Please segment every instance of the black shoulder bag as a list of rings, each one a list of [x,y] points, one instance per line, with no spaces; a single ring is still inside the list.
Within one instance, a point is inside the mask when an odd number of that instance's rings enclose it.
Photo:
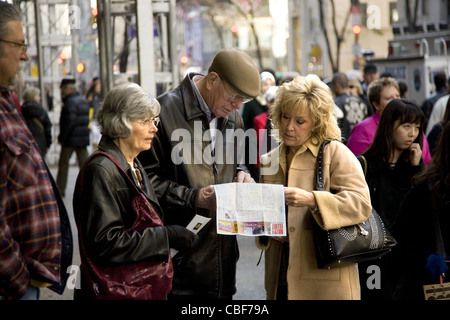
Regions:
[[[381,257],[390,252],[393,247],[397,244],[396,240],[392,237],[374,208],[372,208],[371,214],[367,220],[359,224],[339,228],[331,230],[323,230],[313,218],[313,233],[317,262],[319,268],[330,268],[341,267],[360,262],[373,260]],[[325,147],[330,141],[326,140],[321,146],[317,159],[316,184],[316,190],[325,191],[324,187],[323,170],[323,152]]]

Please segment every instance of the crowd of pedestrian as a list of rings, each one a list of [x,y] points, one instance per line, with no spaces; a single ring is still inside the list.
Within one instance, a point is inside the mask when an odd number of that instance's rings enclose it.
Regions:
[[[257,237],[255,250],[262,250],[265,256],[264,281],[267,299],[280,300],[323,299],[360,300],[424,299],[422,285],[439,281],[429,271],[429,256],[436,252],[436,216],[439,221],[445,249],[450,250],[450,166],[450,79],[443,73],[435,73],[436,91],[419,105],[404,98],[401,83],[389,75],[379,75],[375,65],[367,63],[362,79],[355,79],[342,72],[335,73],[328,84],[317,76],[293,74],[281,79],[272,69],[259,70],[249,54],[234,47],[217,51],[206,73],[188,73],[177,87],[155,98],[135,83],[115,85],[102,99],[99,79],[95,77],[85,96],[80,93],[74,78],[61,79],[62,104],[57,139],[52,140],[52,125],[37,88],[27,87],[20,106],[10,87],[18,82],[22,64],[29,60],[19,9],[0,0],[0,300],[39,300],[40,288],[50,288],[61,295],[68,279],[67,267],[72,264],[73,242],[70,223],[64,201],[70,157],[76,152],[79,169],[73,200],[81,261],[81,289],[75,289],[75,300],[91,300],[112,298],[210,301],[231,300],[236,292],[236,269],[239,253],[236,235],[219,235],[216,230],[216,200],[214,185],[225,183],[267,183],[284,185],[287,233],[284,237]],[[356,264],[334,269],[320,269],[316,262],[312,224],[325,229],[335,229],[364,222],[374,208],[399,243],[392,252],[375,262]],[[52,142],[61,145],[56,182],[48,168],[45,158]],[[381,289],[367,288],[367,267],[377,265],[381,273]],[[323,145],[324,192],[316,190],[315,181],[318,155]],[[197,234],[185,228],[197,214],[212,220]],[[257,128],[256,138],[237,144],[231,132],[252,131]],[[173,141],[181,131],[190,135],[189,139]],[[270,173],[261,169],[272,165],[277,169]],[[419,238],[411,230],[424,230]],[[249,161],[253,151],[259,161]],[[94,146],[92,154],[88,151],[89,144]]]

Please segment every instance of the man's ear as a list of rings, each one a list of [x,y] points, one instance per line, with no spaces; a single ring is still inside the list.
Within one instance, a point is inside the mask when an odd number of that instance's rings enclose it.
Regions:
[[[211,72],[207,74],[206,77],[207,88],[210,90],[213,86],[215,82],[220,80],[220,79],[219,75],[215,72]]]

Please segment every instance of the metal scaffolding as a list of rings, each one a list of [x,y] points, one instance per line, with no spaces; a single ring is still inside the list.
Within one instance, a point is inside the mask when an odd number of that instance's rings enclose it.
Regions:
[[[126,51],[133,40],[137,41],[136,46],[138,61],[137,79],[131,79],[125,75],[126,80],[133,80],[137,82],[153,96],[176,86],[179,81],[179,71],[177,66],[176,39],[176,33],[175,0],[97,0],[98,13],[98,31],[100,62],[100,75],[102,83],[102,90],[103,96],[117,82],[124,78],[121,74],[114,73],[113,66],[121,55],[121,51],[114,57],[114,33],[116,17],[126,18],[127,25],[135,20],[135,31],[125,44],[121,48]]]
[[[96,25],[91,10],[92,2],[84,0],[15,0],[14,2],[22,11],[24,18],[23,22],[30,59],[26,64],[23,81],[24,85],[33,85],[40,88],[42,105],[49,109],[49,115],[53,124],[53,143],[47,155],[47,161],[51,164],[56,164],[59,156],[59,146],[56,138],[59,131],[59,117],[62,104],[59,87],[62,78],[69,76],[79,80],[91,80],[93,75],[100,76],[102,84],[102,97],[117,83],[124,80],[138,83],[154,97],[177,86],[180,80],[177,56],[175,0],[97,0],[98,15]],[[125,61],[131,60],[131,66],[126,66],[126,73],[115,69],[118,64],[122,63],[121,58]],[[91,74],[76,72],[76,65],[82,60]],[[124,40],[117,35],[127,34]],[[19,96],[22,92],[22,87],[19,87]],[[89,58],[85,57],[89,51]],[[48,102],[52,102],[53,109]]]
[[[30,57],[30,61],[28,64],[29,72],[26,72],[24,78],[25,83],[37,85],[40,88],[43,105],[47,105],[46,94],[46,86],[53,89],[51,94],[57,101],[61,101],[58,86],[62,78],[69,74],[76,77],[74,64],[76,60],[77,48],[78,41],[76,32],[74,32],[79,14],[78,7],[72,3],[77,1],[57,0],[44,0],[26,1],[22,0],[18,3],[24,16],[24,27],[26,30],[27,43],[30,44],[28,53]],[[65,61],[67,53],[71,57]],[[71,23],[71,14],[73,18]]]
[[[128,50],[131,46],[135,47],[137,52],[138,66],[135,74],[129,72],[127,80],[138,82],[144,89],[154,95],[174,87],[179,83],[179,70],[177,62],[177,57],[175,0],[97,0],[98,16],[98,53],[103,91],[105,93],[118,81],[124,78],[123,74],[114,70],[114,66],[122,56],[123,51]],[[27,30],[27,40],[30,44],[30,57],[33,57],[31,64],[35,64],[37,72],[31,72],[26,76],[25,81],[38,83],[42,93],[43,102],[45,102],[45,85],[52,84],[56,89],[62,77],[69,74],[78,80],[79,74],[75,71],[79,56],[80,47],[86,39],[86,20],[90,20],[90,6],[87,1],[71,0],[21,0],[16,1],[24,14],[24,26]],[[126,27],[132,29],[127,40],[117,52],[116,45],[116,31],[119,20],[125,21]],[[66,52],[70,52],[70,59],[61,62],[61,56]],[[59,90],[54,90],[53,95],[57,98],[59,94]]]

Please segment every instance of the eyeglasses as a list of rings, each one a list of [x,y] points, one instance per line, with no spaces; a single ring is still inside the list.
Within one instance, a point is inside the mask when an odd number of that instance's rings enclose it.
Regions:
[[[140,120],[136,120],[135,122],[139,123],[145,127],[149,128],[152,123],[156,128],[158,126],[160,122],[160,118],[158,117],[156,117],[152,119]]]
[[[231,103],[246,103],[252,100],[254,99],[240,96],[238,94],[232,95],[229,92],[225,85],[225,79],[224,81],[220,75],[219,76],[220,80],[221,78],[222,84],[223,86],[228,96],[228,97],[227,101]]]
[[[1,43],[2,42],[13,44],[22,48],[23,52],[25,53],[27,52],[28,44],[15,42],[13,41],[6,40],[0,39]]]

